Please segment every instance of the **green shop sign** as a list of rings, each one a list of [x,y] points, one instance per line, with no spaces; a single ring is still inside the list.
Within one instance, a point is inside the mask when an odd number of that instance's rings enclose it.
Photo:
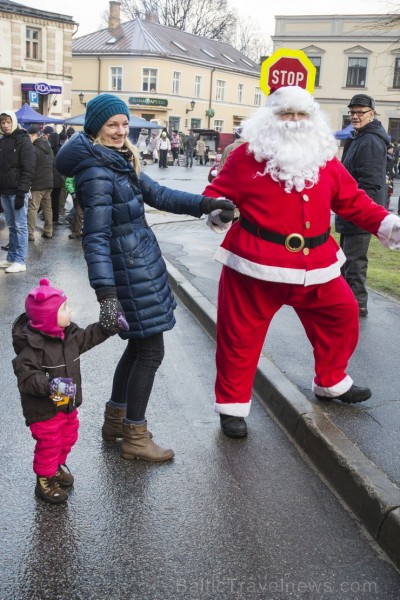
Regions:
[[[154,106],[167,107],[168,105],[168,100],[164,99],[152,98],[145,97],[147,98],[137,97],[130,97],[128,101],[130,105],[135,105]]]

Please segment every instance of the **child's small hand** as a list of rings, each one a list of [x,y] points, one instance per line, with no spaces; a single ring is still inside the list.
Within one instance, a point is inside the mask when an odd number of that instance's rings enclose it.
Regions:
[[[76,396],[76,386],[71,378],[55,378],[50,381],[50,395],[55,402],[58,402],[60,398],[65,397],[65,396],[72,399]]]

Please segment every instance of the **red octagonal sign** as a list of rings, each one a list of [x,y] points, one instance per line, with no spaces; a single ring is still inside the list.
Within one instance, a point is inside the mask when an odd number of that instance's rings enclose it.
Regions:
[[[273,90],[287,86],[299,86],[313,94],[314,89],[316,69],[310,60],[303,51],[291,49],[280,49],[262,63],[260,79],[260,87],[267,96]]]
[[[298,86],[305,89],[307,82],[307,71],[305,68],[297,58],[281,57],[274,65],[270,67],[268,77],[268,86],[272,89],[287,86]]]

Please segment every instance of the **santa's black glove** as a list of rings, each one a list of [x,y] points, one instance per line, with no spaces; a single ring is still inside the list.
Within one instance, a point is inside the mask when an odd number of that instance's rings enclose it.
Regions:
[[[221,211],[217,214],[222,223],[227,223],[233,220],[234,216],[234,212],[235,206],[233,202],[224,198],[215,198],[203,197],[203,198],[200,204],[200,208],[203,214],[209,214],[215,211]]]
[[[16,194],[14,204],[14,208],[15,210],[19,210],[24,206],[25,200],[25,193],[23,192],[17,191]]]
[[[129,331],[129,325],[125,317],[124,312],[120,304],[115,295],[107,295],[112,293],[106,288],[103,288],[96,291],[97,297],[100,303],[100,313],[99,320],[100,324],[107,333],[114,335],[122,331]]]

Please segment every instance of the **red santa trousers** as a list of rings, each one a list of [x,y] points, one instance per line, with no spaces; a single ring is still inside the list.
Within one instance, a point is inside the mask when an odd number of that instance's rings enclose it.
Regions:
[[[33,464],[33,470],[36,475],[43,477],[51,477],[55,475],[59,466],[65,464],[67,457],[78,438],[79,421],[78,416],[78,412],[76,409],[71,413],[59,412],[51,419],[30,424],[31,435],[36,441]]]
[[[271,320],[277,311],[284,305],[292,306],[299,317],[313,348],[316,374],[313,384],[314,391],[330,397],[343,393],[351,387],[353,381],[345,372],[349,360],[357,345],[359,332],[358,305],[350,288],[341,276],[326,283],[309,286],[264,281],[249,277],[224,266],[221,275],[219,285],[217,323],[217,345],[216,356],[217,374],[215,388],[216,399],[215,410],[220,413],[243,417],[249,414],[253,383],[260,355]]]

